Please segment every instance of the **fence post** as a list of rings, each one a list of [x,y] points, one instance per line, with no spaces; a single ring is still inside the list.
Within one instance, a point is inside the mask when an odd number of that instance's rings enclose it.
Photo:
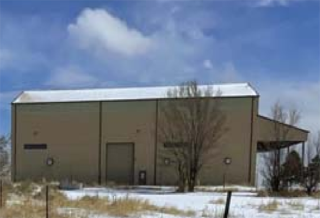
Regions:
[[[230,204],[231,200],[232,191],[228,191],[227,194],[227,199],[225,207],[224,217],[222,218],[227,218],[228,217],[229,209]]]
[[[0,208],[4,207],[3,206],[3,182],[1,178],[0,180]]]
[[[46,218],[49,218],[49,187],[50,186],[46,185]]]

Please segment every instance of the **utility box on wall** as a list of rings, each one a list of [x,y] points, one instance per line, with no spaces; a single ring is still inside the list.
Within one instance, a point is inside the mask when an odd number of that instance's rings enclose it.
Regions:
[[[147,184],[147,180],[146,177],[147,179],[146,170],[140,170],[139,173],[139,185],[146,185]]]

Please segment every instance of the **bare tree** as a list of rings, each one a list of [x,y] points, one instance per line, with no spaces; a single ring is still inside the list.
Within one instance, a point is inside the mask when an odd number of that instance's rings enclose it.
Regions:
[[[0,138],[0,177],[4,177],[8,175],[10,171],[9,160],[9,154],[8,149],[10,142],[10,137],[2,136]]]
[[[304,168],[302,183],[302,184],[305,188],[308,195],[310,195],[317,190],[319,182],[320,182],[320,131],[318,131],[317,135],[312,139],[314,140],[310,140],[307,147],[307,167]]]
[[[218,144],[221,137],[226,130],[224,126],[225,120],[225,116],[220,109],[220,99],[211,97],[222,95],[218,90],[215,94],[209,86],[204,89],[200,89],[196,81],[191,81],[183,84],[176,88],[170,89],[167,94],[169,99],[162,104],[161,111],[162,116],[159,127],[159,136],[165,147],[162,153],[162,157],[172,159],[171,163],[174,167],[178,175],[179,191],[184,191],[187,184],[188,191],[193,191],[200,171],[207,163],[209,159],[213,157],[214,151]]]
[[[300,114],[297,109],[294,108],[287,110],[278,101],[271,107],[271,115],[274,121],[272,129],[270,129],[272,137],[273,137],[272,142],[270,149],[271,151],[265,154],[264,158],[266,165],[263,175],[265,180],[265,185],[271,190],[277,192],[287,186],[287,181],[285,181],[285,174],[283,171],[281,163],[285,158],[285,152],[281,149],[288,138],[290,134],[290,126],[294,126],[299,122],[300,118]]]

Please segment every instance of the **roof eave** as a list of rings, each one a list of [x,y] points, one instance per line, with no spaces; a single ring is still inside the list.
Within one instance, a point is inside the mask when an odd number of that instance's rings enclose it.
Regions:
[[[274,122],[277,122],[278,123],[289,127],[292,128],[308,133],[310,133],[310,131],[305,129],[303,129],[299,127],[284,123],[278,121],[268,117],[261,115],[258,114],[258,117]]]

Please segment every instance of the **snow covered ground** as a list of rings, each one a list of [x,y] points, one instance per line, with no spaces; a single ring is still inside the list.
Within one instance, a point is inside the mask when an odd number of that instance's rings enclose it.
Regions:
[[[87,188],[80,190],[64,191],[68,198],[75,199],[85,196],[94,196],[116,198],[127,197],[145,199],[158,206],[172,206],[184,210],[191,210],[196,211],[196,217],[220,217],[220,214],[223,214],[226,197],[226,193],[221,192],[221,187],[206,188],[210,191],[198,191],[194,193],[175,193],[173,187],[138,187],[140,188],[128,189],[94,188]],[[257,217],[266,218],[274,217],[285,218],[313,218],[320,217],[320,199],[303,197],[299,198],[262,197],[257,197],[257,195],[254,188],[244,188],[234,187],[239,191],[233,192],[230,210],[231,217],[248,218],[253,218]],[[176,216],[161,214],[145,214],[140,217],[144,218],[157,216],[165,218],[174,217]],[[276,209],[264,209],[262,207],[268,208],[269,203],[273,203],[277,204]]]

